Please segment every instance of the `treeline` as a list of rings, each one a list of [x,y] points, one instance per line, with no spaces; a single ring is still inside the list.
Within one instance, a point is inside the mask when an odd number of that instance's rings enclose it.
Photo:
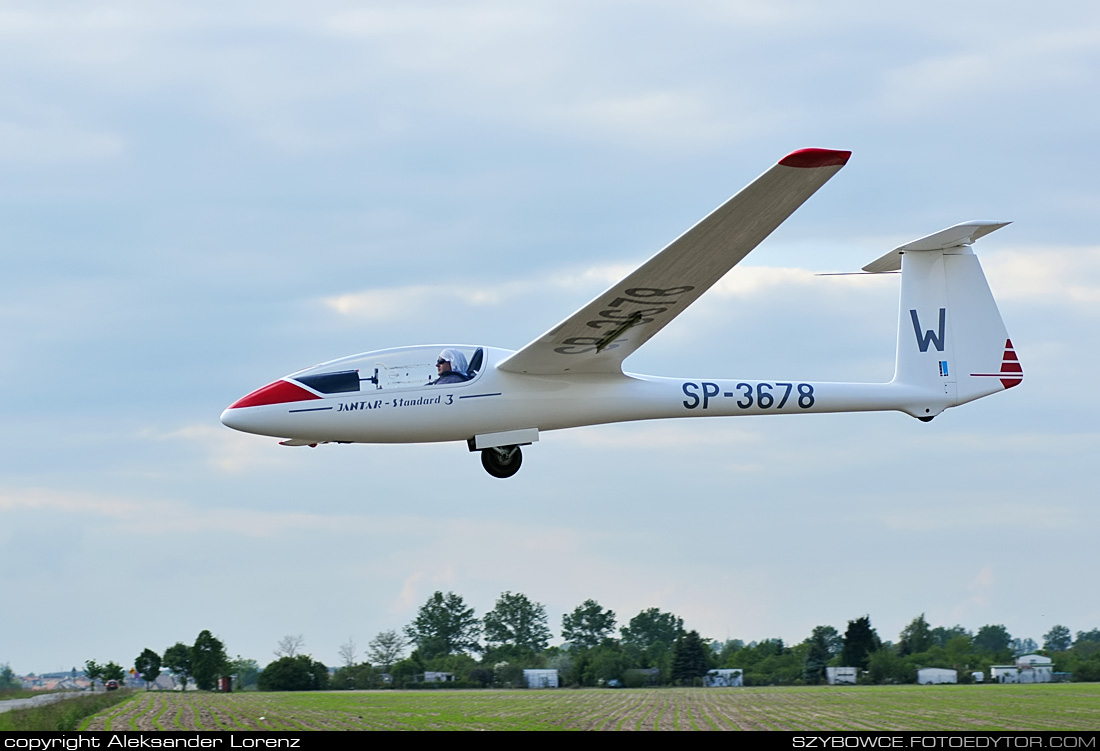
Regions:
[[[972,682],[972,672],[980,671],[988,682],[992,665],[1014,665],[1017,657],[1027,654],[1041,654],[1051,658],[1056,672],[1070,673],[1073,681],[1100,681],[1100,629],[1078,633],[1075,641],[1066,626],[1055,626],[1046,634],[1042,648],[1031,639],[1013,639],[1003,625],[985,625],[975,633],[959,625],[948,627],[931,627],[922,613],[903,629],[896,642],[882,641],[867,616],[850,621],[843,636],[832,626],[817,626],[808,639],[790,647],[777,638],[747,645],[735,640],[721,646],[716,661],[721,667],[742,667],[746,685],[812,685],[824,683],[826,667],[855,667],[861,669],[861,682],[875,684],[916,683],[918,669],[931,667],[957,670],[959,683]]]
[[[591,599],[562,617],[563,647],[547,647],[551,636],[544,607],[521,594],[503,593],[492,610],[479,620],[458,594],[436,592],[402,633],[412,654],[403,658],[397,631],[379,633],[365,662],[349,662],[334,674],[330,688],[383,688],[506,687],[522,685],[522,671],[527,668],[557,668],[563,685],[578,686],[696,685],[713,668],[742,668],[744,685],[813,685],[825,682],[826,667],[857,667],[867,683],[916,683],[918,669],[927,667],[956,668],[961,682],[969,682],[973,671],[981,671],[988,681],[991,665],[1013,664],[1016,657],[1037,652],[1052,658],[1055,671],[1069,673],[1075,681],[1100,681],[1100,628],[1073,636],[1067,627],[1056,625],[1045,635],[1042,647],[1030,638],[1013,638],[1003,625],[984,625],[975,633],[959,625],[932,627],[921,613],[899,634],[896,642],[882,640],[866,615],[849,621],[843,634],[830,625],[817,626],[806,640],[789,646],[780,638],[747,643],[737,639],[721,642],[701,638],[697,632],[685,630],[681,617],[655,608],[645,609],[619,628],[615,613]],[[450,673],[456,680],[452,683],[425,683],[425,673]],[[382,654],[377,648],[380,641],[398,649]]]
[[[1003,625],[985,625],[973,633],[960,625],[932,627],[921,613],[903,629],[895,643],[881,639],[866,615],[849,621],[843,635],[831,625],[817,626],[804,641],[790,646],[779,638],[747,643],[737,639],[717,643],[685,629],[682,618],[654,607],[641,611],[621,627],[614,612],[589,599],[561,618],[562,646],[549,647],[552,636],[544,606],[519,593],[504,592],[482,619],[456,593],[435,592],[404,629],[383,631],[372,640],[362,661],[353,638],[338,649],[343,665],[334,672],[303,652],[303,636],[285,636],[275,653],[277,658],[261,670],[255,660],[228,660],[223,643],[204,630],[191,647],[178,642],[159,656],[148,648],[134,661],[139,674],[152,683],[164,668],[185,685],[193,679],[200,689],[215,689],[221,676],[234,675],[237,689],[255,687],[261,690],[500,687],[522,687],[524,669],[557,669],[562,686],[598,686],[698,685],[709,669],[741,668],[745,685],[815,685],[825,682],[826,667],[859,667],[864,683],[915,683],[920,667],[957,669],[960,683],[970,681],[972,672],[981,671],[988,681],[990,665],[1012,664],[1017,656],[1038,652],[1051,658],[1056,672],[1070,673],[1074,681],[1100,681],[1100,628],[1074,635],[1065,626],[1056,625],[1044,636],[1042,647],[1031,639],[1013,638]],[[89,678],[106,677],[93,660],[86,665]],[[112,676],[123,671],[110,662]]]

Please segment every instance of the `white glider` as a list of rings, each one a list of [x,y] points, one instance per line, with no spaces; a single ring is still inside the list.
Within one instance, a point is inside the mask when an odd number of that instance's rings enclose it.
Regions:
[[[522,460],[520,446],[536,443],[541,432],[587,425],[663,418],[898,410],[928,422],[944,410],[1017,385],[1024,375],[977,259],[969,245],[1008,223],[967,222],[901,246],[863,268],[871,274],[901,270],[902,279],[895,375],[889,383],[847,383],[653,377],[623,372],[622,362],[678,315],[747,255],[846,163],[851,152],[806,148],[790,154],[644,264],[562,322],[518,351],[459,345],[404,347],[355,355],[298,371],[244,396],[222,412],[222,423],[237,430],[284,439],[282,445],[299,446],[326,443],[401,443],[465,441],[471,451],[480,451],[484,468],[494,477],[514,476]]]

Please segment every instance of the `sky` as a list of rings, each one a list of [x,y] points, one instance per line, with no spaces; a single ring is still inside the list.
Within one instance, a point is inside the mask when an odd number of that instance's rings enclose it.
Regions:
[[[708,639],[803,641],[817,624],[837,627],[866,614],[886,641],[922,613],[933,626],[1004,624],[1013,636],[1037,640],[1057,623],[1076,631],[1100,627],[1096,486],[1099,281],[1100,5],[1083,1],[1021,2],[546,2],[10,2],[0,5],[0,408],[0,659],[19,673],[67,670],[90,659],[123,663],[210,630],[236,655],[269,663],[282,636],[301,634],[313,658],[337,665],[339,645],[405,626],[434,591],[456,591],[481,617],[506,590],[543,603],[558,642],[562,615],[591,597],[615,612],[621,625],[646,607],[673,612]],[[625,363],[632,372],[689,377],[888,381],[893,371],[899,277],[814,276],[816,272],[854,271],[899,244],[973,218],[1014,222],[975,246],[1026,374],[1022,385],[921,423],[900,413],[659,421],[543,433],[512,480],[491,479],[463,444],[291,447],[221,426],[220,411],[245,393],[297,369],[358,352],[412,344],[460,343],[517,349],[578,309],[791,151],[808,146],[852,150],[850,163],[730,274]]]

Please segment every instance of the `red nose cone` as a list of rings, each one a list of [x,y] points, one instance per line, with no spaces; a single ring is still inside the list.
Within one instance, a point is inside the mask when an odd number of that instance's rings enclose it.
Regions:
[[[232,404],[228,409],[234,409],[283,403],[303,401],[322,398],[288,381],[280,380],[267,385],[249,394]]]

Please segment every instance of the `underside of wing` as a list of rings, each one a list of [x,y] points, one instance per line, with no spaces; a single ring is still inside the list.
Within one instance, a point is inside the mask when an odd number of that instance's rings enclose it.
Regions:
[[[644,264],[561,323],[500,363],[501,370],[531,374],[621,374],[623,361],[696,300],[770,234],[847,162],[851,152],[819,149],[804,149],[790,154]]]

